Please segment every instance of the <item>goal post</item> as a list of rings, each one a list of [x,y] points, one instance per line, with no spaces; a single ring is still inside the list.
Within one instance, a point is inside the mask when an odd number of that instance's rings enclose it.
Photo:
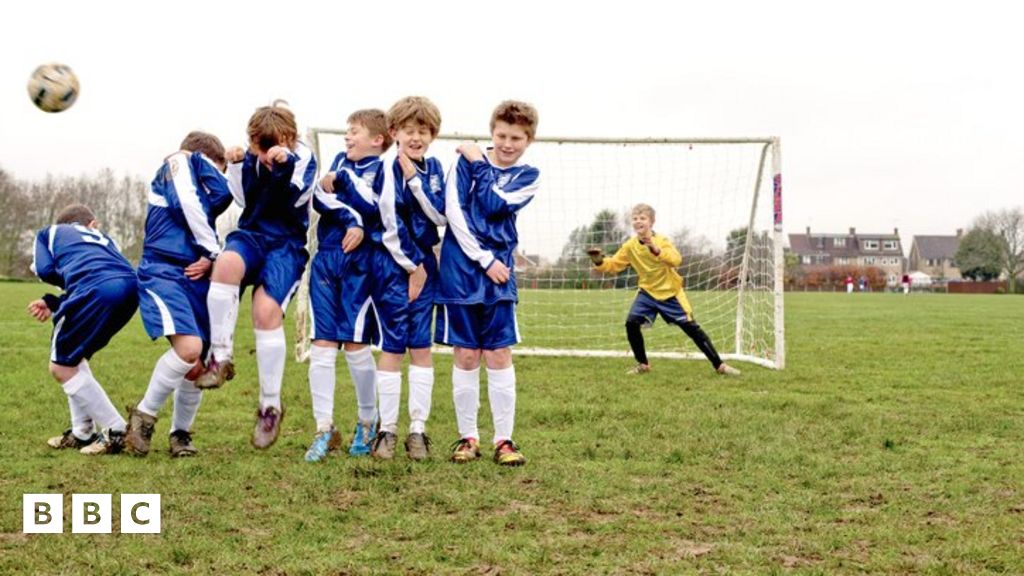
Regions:
[[[539,137],[531,144],[524,159],[541,169],[541,188],[531,203],[517,214],[519,241],[515,265],[520,300],[517,313],[522,343],[515,348],[515,354],[602,356],[630,356],[623,323],[637,291],[637,276],[631,268],[616,276],[594,273],[585,250],[597,245],[610,255],[633,233],[628,216],[633,205],[645,203],[656,209],[655,231],[668,236],[684,258],[679,271],[696,320],[712,340],[723,359],[745,361],[780,370],[785,364],[781,163],[781,145],[778,138],[701,138],[683,139],[571,138]],[[665,358],[705,358],[681,331],[658,320],[645,334],[649,356]],[[310,129],[308,139],[323,172],[344,145],[343,130]],[[301,358],[308,354],[308,270],[298,294],[296,355]],[[441,135],[430,145],[430,152],[449,162],[456,157],[455,147],[464,140],[487,144],[489,136]],[[315,212],[311,220],[309,253],[315,253]]]

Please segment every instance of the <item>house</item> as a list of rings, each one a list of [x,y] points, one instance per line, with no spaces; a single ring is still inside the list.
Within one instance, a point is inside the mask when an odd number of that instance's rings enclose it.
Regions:
[[[909,256],[909,270],[924,272],[931,276],[934,281],[943,282],[952,279],[958,279],[962,276],[955,262],[955,256],[963,235],[963,229],[958,229],[955,236],[914,236]]]
[[[874,267],[882,270],[886,277],[888,284],[893,285],[898,283],[905,269],[905,259],[897,228],[890,234],[868,234],[858,233],[852,226],[847,233],[812,233],[808,226],[805,234],[789,234],[789,252],[798,257],[798,266],[841,266]]]

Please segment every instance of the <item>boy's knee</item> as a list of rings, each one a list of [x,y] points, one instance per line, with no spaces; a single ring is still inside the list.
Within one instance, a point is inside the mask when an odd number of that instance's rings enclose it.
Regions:
[[[647,319],[641,316],[628,316],[625,325],[627,329],[632,328],[639,328],[643,326],[647,321]]]
[[[245,270],[245,263],[240,254],[232,251],[226,251],[219,255],[214,264],[210,279],[215,282],[231,284],[240,284],[244,276]]]

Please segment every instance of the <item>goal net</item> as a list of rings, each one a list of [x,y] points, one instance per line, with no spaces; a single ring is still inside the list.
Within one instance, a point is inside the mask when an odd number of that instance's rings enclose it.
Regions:
[[[648,139],[538,138],[526,152],[530,164],[540,167],[542,183],[536,197],[518,215],[519,244],[515,268],[520,300],[517,314],[522,341],[515,354],[629,356],[624,321],[637,291],[637,276],[631,268],[616,276],[594,273],[585,250],[595,245],[611,256],[632,233],[629,209],[642,202],[656,209],[655,231],[670,237],[684,258],[679,270],[696,321],[703,327],[723,358],[746,361],[773,368],[784,367],[780,147],[778,138],[720,139]],[[704,358],[682,331],[659,320],[644,333],[650,357]],[[308,139],[324,169],[345,146],[342,130],[312,129]],[[468,140],[487,145],[488,137],[443,135],[431,144],[431,153],[454,160],[456,144]],[[297,356],[303,357],[309,349],[304,317],[308,313],[307,278],[299,291]],[[310,227],[311,254],[315,252],[315,229]]]

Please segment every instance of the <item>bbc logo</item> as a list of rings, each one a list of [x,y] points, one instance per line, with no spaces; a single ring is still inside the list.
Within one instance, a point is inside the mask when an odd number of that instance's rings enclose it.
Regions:
[[[120,494],[120,532],[124,534],[157,534],[161,532],[161,494]],[[71,533],[108,534],[112,532],[112,521],[113,511],[111,494],[71,494]],[[63,494],[23,494],[23,533],[29,534],[52,533],[64,533],[63,513]]]

